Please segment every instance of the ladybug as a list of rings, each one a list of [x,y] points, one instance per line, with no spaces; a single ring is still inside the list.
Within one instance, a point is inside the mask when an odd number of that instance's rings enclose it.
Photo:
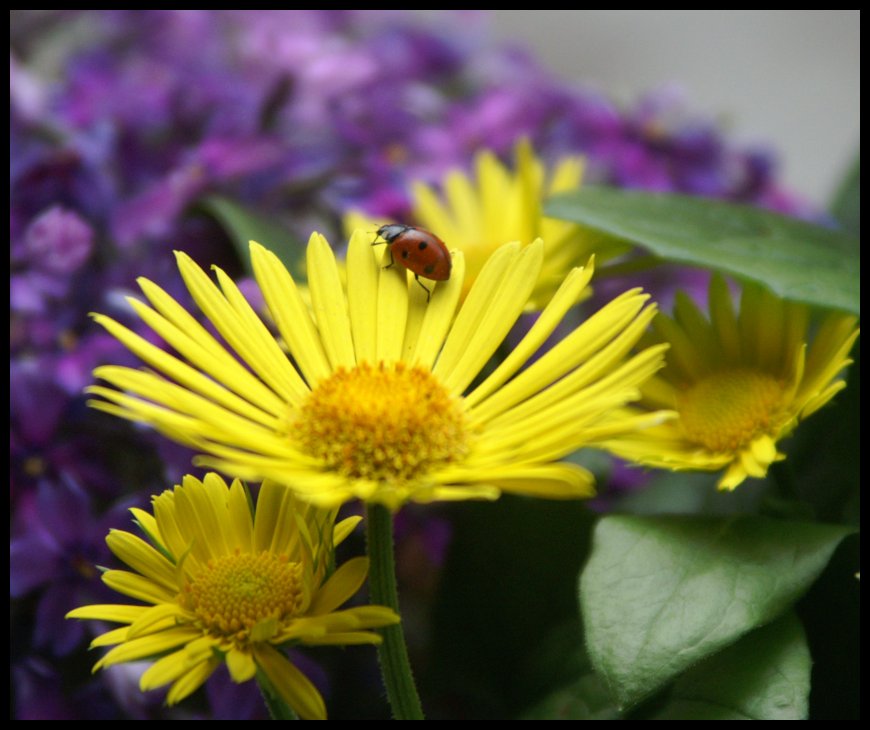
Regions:
[[[451,255],[443,242],[432,233],[424,229],[402,224],[387,224],[378,228],[377,235],[385,240],[371,244],[376,245],[385,242],[390,246],[390,262],[385,268],[391,267],[396,261],[414,274],[416,280],[427,293],[427,303],[432,293],[420,280],[420,276],[435,281],[445,281],[449,279],[452,265]]]

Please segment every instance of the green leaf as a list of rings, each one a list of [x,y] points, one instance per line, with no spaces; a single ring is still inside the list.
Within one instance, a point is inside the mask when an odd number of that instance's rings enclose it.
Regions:
[[[684,720],[691,719],[720,720],[798,720],[807,718],[812,663],[803,628],[794,613],[790,612],[773,623],[753,631],[722,651],[688,670],[676,682],[667,704],[653,719],[659,720]]]
[[[197,206],[207,214],[213,217],[228,233],[247,272],[252,273],[249,248],[249,241],[254,240],[274,252],[289,270],[295,275],[299,273],[305,254],[305,249],[285,227],[225,197],[214,195],[199,199]]]
[[[659,690],[692,665],[721,650],[751,630],[773,620],[803,594],[821,572],[839,542],[851,531],[844,527],[781,521],[758,517],[612,516],[601,519],[594,533],[591,556],[580,578],[580,599],[590,661],[623,707],[629,707]]]
[[[552,198],[544,208],[548,215],[582,224],[591,228],[632,242],[669,261],[710,268],[763,284],[785,299],[856,313],[860,312],[859,242],[854,236],[752,207],[693,197],[611,189],[602,187],[587,186],[577,192]]]
[[[857,155],[834,196],[831,206],[831,213],[841,224],[847,230],[856,236],[860,236],[860,155]]]
[[[619,715],[606,688],[595,674],[587,674],[568,686],[555,691],[524,714],[521,719],[536,720],[619,720]]]

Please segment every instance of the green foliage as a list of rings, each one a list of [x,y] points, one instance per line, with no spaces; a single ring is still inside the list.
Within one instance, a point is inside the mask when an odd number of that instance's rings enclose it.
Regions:
[[[743,636],[784,614],[812,585],[849,529],[844,527],[780,521],[758,517],[632,516],[607,516],[595,528],[591,557],[580,578],[580,597],[590,661],[624,710],[666,687],[689,668],[735,644]]]
[[[523,719],[542,720],[619,720],[619,715],[605,686],[597,676],[591,673],[583,676],[568,686],[555,691],[523,715]]]
[[[859,241],[854,236],[755,208],[693,197],[621,190],[589,186],[577,192],[552,198],[544,208],[550,216],[576,222],[598,231],[629,241],[670,262],[709,268],[761,283],[783,298],[812,305],[858,313],[860,309]]]
[[[730,646],[686,671],[676,682],[663,708],[652,719],[667,720],[701,719],[712,720],[798,720],[807,718],[810,683],[811,659],[801,623],[792,612],[774,622],[751,632]]]

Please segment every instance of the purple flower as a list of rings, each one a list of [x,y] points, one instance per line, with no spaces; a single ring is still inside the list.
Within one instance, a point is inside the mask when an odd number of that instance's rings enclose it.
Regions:
[[[145,662],[131,663],[108,668],[96,679],[80,671],[80,666],[69,666],[69,660],[64,660],[59,671],[56,665],[37,655],[30,655],[12,663],[12,675],[14,718],[24,720],[114,720],[185,719],[180,717],[163,717],[166,713],[162,706],[163,692],[142,692],[138,686],[140,675],[149,664]]]
[[[172,228],[188,204],[204,191],[207,181],[201,167],[195,164],[186,167],[173,169],[165,178],[156,181],[136,195],[119,204],[112,216],[111,229],[115,239],[122,246],[131,246],[144,239],[168,237]]]
[[[53,484],[43,479],[34,492],[24,496],[17,507],[10,550],[10,593],[12,598],[22,598],[41,588],[33,620],[33,641],[36,648],[46,649],[59,656],[65,655],[82,644],[85,626],[77,622],[63,621],[71,606],[100,601],[107,594],[100,580],[96,566],[109,564],[111,557],[104,543],[108,528],[123,524],[126,510],[132,503],[117,505],[97,519],[93,514],[90,500],[81,487],[69,480]]]
[[[255,683],[249,682],[238,684],[232,682],[228,672],[222,665],[210,678],[207,683],[205,689],[213,717],[222,720],[264,720],[269,719],[261,694]],[[308,675],[306,666],[303,670]]]
[[[52,663],[38,656],[31,656],[11,666],[11,682],[13,689],[13,718],[19,720],[122,720],[121,714],[103,684],[92,682],[76,687],[74,691],[68,691],[68,679]]]
[[[49,209],[31,222],[25,233],[25,250],[28,258],[34,266],[55,274],[73,275],[87,260],[94,249],[94,233],[90,226],[75,213],[56,206]]]
[[[44,446],[56,432],[68,403],[68,398],[52,379],[46,375],[38,362],[31,360],[19,360],[14,363],[10,371],[11,422],[13,426],[13,432],[19,435],[22,441]]]

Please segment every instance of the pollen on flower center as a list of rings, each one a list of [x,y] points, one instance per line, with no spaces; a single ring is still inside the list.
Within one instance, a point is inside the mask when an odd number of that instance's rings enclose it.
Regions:
[[[405,481],[438,466],[456,459],[467,452],[467,432],[465,416],[460,404],[427,369],[399,363],[361,364],[350,370],[340,369],[317,386],[301,408],[293,427],[293,434],[306,452],[322,460],[326,466],[348,477],[385,481]]]
[[[688,438],[714,451],[737,451],[750,444],[753,439],[781,425],[784,387],[780,381],[767,374],[749,369],[733,369],[714,373],[699,381],[677,398],[682,425]]]
[[[239,553],[228,555],[210,562],[203,572],[187,583],[179,601],[198,616],[206,630],[213,634],[228,637],[240,642],[248,641],[252,628],[269,619],[280,621],[299,613],[303,595],[300,564],[288,560],[287,556],[264,551],[257,554]]]

